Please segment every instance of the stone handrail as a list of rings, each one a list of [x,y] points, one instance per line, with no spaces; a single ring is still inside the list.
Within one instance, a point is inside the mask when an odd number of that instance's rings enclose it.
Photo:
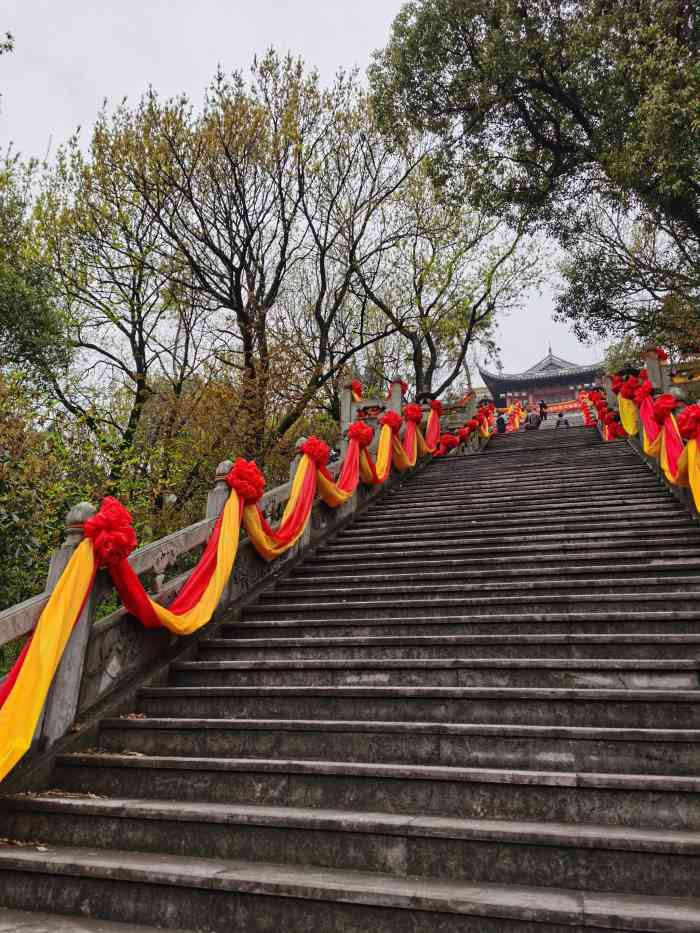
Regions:
[[[99,605],[116,593],[109,575],[101,570],[81,615],[77,622],[55,676],[35,738],[35,751],[50,746],[69,731],[78,717],[156,664],[190,640],[177,638],[164,629],[146,629],[122,607],[100,617]],[[328,509],[319,499],[315,502],[308,527],[295,546],[270,564],[261,559],[248,539],[242,535],[232,575],[222,595],[215,617],[243,603],[271,578],[349,520],[353,513],[400,479],[394,473],[383,487],[360,485],[351,499],[338,509]],[[201,548],[206,542],[230,493],[225,478],[232,465],[228,460],[217,467],[214,485],[208,496],[204,518],[134,551],[128,559],[137,575],[153,575],[152,597],[167,605],[180,590],[191,571],[175,573],[169,580],[166,574],[183,558]],[[83,522],[96,511],[90,503],[80,503],[68,513],[66,540],[51,558],[45,591],[0,613],[0,645],[26,635],[33,629],[55,585],[83,535]],[[342,437],[362,406],[376,405],[380,411],[366,420],[374,421],[387,409],[400,412],[403,406],[399,384],[393,384],[390,399],[354,401],[349,386],[343,392],[341,425]],[[291,491],[291,480],[266,492],[259,505],[271,523],[278,521]],[[332,475],[338,475],[340,460],[328,466]],[[467,449],[478,449],[481,442],[476,437]],[[470,417],[470,407],[461,407],[465,418]],[[290,478],[296,467],[296,460],[290,466]],[[341,443],[341,459],[346,443],[344,439]]]

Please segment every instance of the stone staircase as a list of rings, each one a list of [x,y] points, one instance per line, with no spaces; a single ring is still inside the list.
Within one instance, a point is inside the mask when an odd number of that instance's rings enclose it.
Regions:
[[[204,931],[284,931],[288,933],[536,933],[700,930],[700,529],[624,442],[603,444],[593,430],[574,429],[495,437],[483,455],[440,460],[384,498],[251,606],[201,642],[197,660],[172,664],[170,685],[140,690],[137,714],[101,723],[100,748],[59,758],[49,793],[5,799],[0,812],[1,836],[33,845],[0,845],[0,931],[139,931],[143,926]]]

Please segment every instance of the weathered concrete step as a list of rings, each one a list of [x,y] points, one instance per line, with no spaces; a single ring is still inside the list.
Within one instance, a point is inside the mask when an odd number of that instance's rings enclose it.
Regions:
[[[458,723],[267,719],[209,719],[144,717],[102,720],[100,732],[100,748],[113,752],[133,752],[161,756],[282,758],[366,762],[385,762],[466,767],[488,767],[543,770],[614,772],[697,776],[700,769],[700,730],[674,729],[639,729]]]
[[[579,548],[592,542],[599,546],[613,547],[616,542],[631,543],[641,534],[652,535],[656,529],[644,528],[634,530],[632,526],[621,529],[617,526],[609,528],[598,525],[582,528],[558,528],[552,525],[546,526],[547,530],[533,530],[529,525],[518,532],[516,528],[505,530],[496,528],[488,529],[480,525],[471,531],[467,531],[446,545],[440,536],[428,541],[416,541],[409,549],[405,541],[375,542],[370,535],[366,540],[351,543],[329,542],[315,559],[327,559],[363,555],[375,555],[394,558],[408,557],[412,551],[427,556],[457,556],[460,550],[479,547],[503,554],[544,549],[550,544],[555,548],[571,547]],[[666,538],[672,537],[687,544],[697,541],[700,536],[698,531],[680,519],[675,524],[661,523],[658,527],[659,534]]]
[[[431,500],[449,496],[450,490],[454,490],[461,499],[473,496],[485,502],[512,502],[527,498],[534,494],[542,494],[541,473],[530,474],[522,470],[518,471],[518,483],[502,490],[502,499],[497,490],[484,485],[484,477],[496,475],[489,468],[476,480],[473,468],[467,475],[447,477],[437,481],[431,481],[429,473],[422,473],[418,483],[407,482],[387,493],[387,501],[396,502],[413,500],[420,496],[421,491],[430,491]],[[647,468],[638,473],[628,469],[616,476],[609,473],[607,469],[596,466],[586,477],[586,489],[596,493],[611,495],[615,493],[629,494],[632,490],[660,491],[667,493],[666,489]],[[581,487],[571,478],[564,478],[559,470],[547,476],[547,495],[573,497],[576,489]],[[576,470],[576,476],[581,477],[581,470]]]
[[[472,818],[540,820],[686,830],[700,830],[700,780],[696,777],[453,767],[371,763],[240,758],[204,758],[96,753],[61,757],[53,779],[59,791],[145,799],[173,799],[350,810]]]
[[[588,609],[549,611],[507,612],[484,614],[478,611],[470,613],[466,611],[445,613],[441,615],[383,615],[367,613],[355,618],[339,614],[315,618],[271,618],[266,621],[236,621],[222,624],[222,632],[233,637],[268,637],[286,634],[292,637],[316,638],[320,635],[340,637],[354,636],[485,635],[493,636],[522,634],[639,634],[654,630],[662,630],[671,634],[700,634],[700,614],[696,608],[686,610],[653,608],[651,604],[642,610],[608,608],[596,611]]]
[[[657,659],[679,657],[700,658],[700,634],[684,635],[643,633],[631,635],[568,635],[562,634],[540,635],[436,635],[341,637],[273,638],[238,638],[216,637],[202,639],[198,646],[200,658],[212,660],[252,660],[284,657],[301,659],[324,658],[340,660],[387,658],[430,658],[459,656],[466,658],[492,657],[513,658],[545,657],[554,658],[622,658]]]
[[[616,509],[637,505],[641,509],[647,505],[678,505],[668,491],[658,486],[637,486],[630,488],[625,484],[618,489],[611,488],[587,489],[584,501],[575,491],[557,493],[547,485],[546,494],[541,487],[538,493],[534,491],[517,496],[487,497],[477,489],[471,494],[453,488],[451,498],[448,490],[438,496],[433,492],[420,497],[413,495],[401,494],[389,495],[376,502],[365,519],[365,523],[376,517],[409,514],[427,506],[431,514],[454,511],[456,501],[460,503],[460,509],[474,514],[507,513],[515,510],[527,513],[553,512],[558,509],[582,509],[594,502],[605,508]]]
[[[625,527],[634,520],[631,512],[621,512],[604,504],[598,507],[596,500],[588,502],[586,511],[563,508],[554,515],[547,515],[535,510],[528,512],[516,507],[506,512],[487,511],[480,513],[462,506],[441,512],[431,509],[419,508],[413,513],[398,511],[394,513],[373,514],[362,521],[357,521],[339,533],[339,539],[399,530],[403,528],[418,532],[443,527],[454,532],[473,528],[483,522],[484,528],[491,528],[497,523],[507,528],[531,525],[545,527],[551,523],[555,528],[588,525],[594,522]],[[645,513],[647,520],[657,520],[664,515],[671,520],[670,525],[679,524],[672,519],[679,519],[689,528],[695,527],[689,517],[664,503],[651,507]]]
[[[628,549],[632,543],[631,536],[629,540],[564,541],[554,540],[538,546],[537,550],[526,546],[481,546],[463,547],[447,550],[439,549],[436,554],[426,550],[418,557],[405,549],[400,565],[401,570],[412,568],[429,571],[438,568],[452,569],[466,566],[491,565],[498,569],[505,565],[524,565],[543,562],[548,564],[558,560],[568,563],[580,563],[598,559],[610,561],[612,555],[620,553],[620,559],[633,558],[636,552]],[[293,576],[330,572],[335,568],[339,570],[357,570],[358,564],[354,555],[338,556],[321,549],[312,555],[294,570]],[[691,543],[694,539],[684,532],[679,532],[675,537],[667,534],[653,537],[660,547],[650,554],[684,557],[697,555],[697,545]],[[649,554],[649,550],[639,549],[641,554]]]
[[[105,844],[121,850],[264,862],[355,871],[376,872],[399,877],[421,877],[477,883],[513,884],[595,890],[604,887],[615,892],[682,897],[692,889],[700,872],[700,833],[547,822],[468,819],[283,807],[148,800],[85,801],[68,798],[34,799],[31,809],[24,800],[9,800],[4,813],[12,839],[99,849]]]
[[[171,666],[171,681],[177,686],[253,686],[299,685],[304,686],[480,686],[645,689],[694,689],[699,687],[700,660],[675,659],[642,661],[637,659],[573,660],[539,658],[517,659],[465,659],[456,658],[409,660],[401,659],[334,661],[324,659],[304,660],[285,659],[244,661],[199,660],[175,663]]]
[[[550,520],[557,521],[588,521],[598,518],[604,519],[607,523],[637,516],[642,508],[647,516],[655,518],[666,517],[680,517],[688,521],[687,513],[683,512],[680,503],[664,497],[658,501],[645,503],[619,504],[597,508],[595,502],[569,506],[558,509],[551,509],[545,506],[528,508],[521,507],[501,510],[492,508],[482,509],[469,507],[463,511],[453,504],[444,508],[430,506],[426,508],[426,503],[416,503],[415,508],[400,508],[373,512],[373,517],[380,519],[398,518],[400,521],[414,517],[435,523],[441,520],[450,520],[458,512],[460,518],[466,516],[474,523],[481,521],[493,523],[519,519],[522,524],[524,520],[542,523]]]
[[[553,535],[566,536],[583,532],[595,532],[600,536],[605,535],[608,529],[628,530],[630,523],[620,522],[604,512],[592,513],[589,520],[569,520],[562,514],[557,521],[528,519],[518,514],[507,519],[479,521],[467,512],[439,522],[433,517],[427,516],[421,524],[412,528],[399,520],[393,525],[381,524],[372,529],[362,529],[348,528],[333,539],[332,548],[339,548],[359,544],[366,547],[379,543],[401,542],[403,547],[412,542],[425,546],[425,542],[439,545],[445,539],[461,539],[499,535],[504,536]],[[677,521],[666,522],[649,530],[664,533],[683,528],[691,539],[698,530],[688,519],[679,517]]]
[[[512,597],[545,591],[549,594],[579,594],[582,590],[594,597],[598,594],[646,594],[662,588],[665,594],[700,594],[700,560],[668,566],[666,574],[651,573],[646,567],[633,564],[617,568],[612,566],[607,573],[599,569],[580,568],[582,572],[573,576],[557,567],[553,572],[535,576],[523,577],[522,573],[515,573],[506,585],[494,586],[494,577],[481,572],[460,580],[447,573],[426,583],[421,577],[417,579],[378,582],[367,578],[361,573],[340,585],[333,585],[332,580],[323,581],[323,585],[287,580],[278,583],[275,589],[261,595],[257,604],[262,607],[283,602],[292,607],[311,599],[320,604],[335,598],[345,601],[349,595],[354,599],[366,596],[379,600],[390,599],[393,594],[402,594],[407,597],[446,594],[490,597],[499,588]]]
[[[289,933],[328,933],[332,930],[360,933],[405,933],[409,921],[411,933],[594,933],[604,930],[661,931],[665,933],[696,933],[700,928],[700,900],[637,895],[627,896],[564,889],[465,883],[326,869],[311,872],[304,867],[181,856],[57,847],[47,854],[25,849],[0,852],[0,870],[13,884],[4,884],[0,899],[15,906],[36,906],[37,900],[54,902],[57,910],[67,910],[71,904],[86,903],[100,917],[170,927],[186,924],[218,933],[251,933],[256,929],[279,929]]]
[[[0,933],[157,933],[154,927],[99,920],[92,917],[71,915],[65,916],[40,912],[0,909]],[[172,933],[194,933],[180,929]],[[76,905],[77,910],[81,905]]]
[[[610,592],[606,589],[601,591],[553,593],[544,589],[540,592],[527,592],[483,595],[483,591],[453,595],[416,595],[403,599],[369,595],[335,600],[320,592],[314,600],[277,602],[265,600],[244,610],[244,621],[253,624],[281,617],[298,622],[309,622],[332,611],[341,611],[348,618],[364,621],[369,614],[377,617],[392,616],[400,609],[408,619],[418,614],[440,618],[445,615],[445,608],[468,610],[483,615],[533,610],[533,608],[551,612],[565,609],[594,612],[606,609],[637,612],[662,607],[690,611],[697,608],[698,601],[695,587],[652,589],[642,592],[631,586]]]
[[[700,690],[675,690],[582,688],[359,686],[320,687],[278,685],[249,687],[213,686],[143,688],[138,694],[138,709],[151,716],[187,716],[199,718],[219,717],[368,720],[395,721],[475,722],[494,724],[561,725],[631,728],[700,728]]]
[[[574,576],[612,579],[617,576],[626,577],[640,573],[667,574],[697,574],[700,569],[700,556],[695,548],[687,548],[678,553],[669,552],[669,556],[663,558],[655,549],[636,554],[632,551],[622,553],[616,552],[616,562],[611,562],[610,552],[592,552],[584,559],[563,563],[567,558],[561,554],[547,557],[532,555],[530,562],[539,577],[558,578]],[[295,593],[302,588],[334,588],[357,583],[374,586],[380,591],[385,584],[411,583],[415,585],[416,573],[403,571],[401,566],[392,571],[374,572],[356,567],[352,573],[328,569],[324,575],[309,569],[302,572],[303,566],[281,582],[277,591],[293,589]],[[427,581],[452,581],[484,579],[484,567],[488,569],[490,581],[494,579],[494,565],[498,566],[497,580],[521,579],[524,571],[522,560],[514,566],[506,559],[500,559],[500,567],[492,560],[484,559],[479,562],[482,566],[471,569],[467,566],[448,567],[442,570],[426,570],[421,572],[420,579],[424,587]]]
[[[466,477],[455,476],[436,482],[431,482],[428,474],[422,473],[420,483],[406,483],[388,492],[385,500],[393,503],[415,501],[423,492],[430,491],[430,501],[438,501],[449,496],[451,489],[463,500],[473,497],[481,502],[508,503],[531,499],[532,495],[542,495],[541,474],[528,475],[520,470],[518,484],[502,489],[502,498],[498,491],[484,485],[484,478],[493,473],[488,469],[477,481],[472,473]],[[586,476],[585,489],[596,495],[612,496],[617,494],[628,495],[638,492],[660,492],[668,496],[667,490],[650,471],[645,469],[639,473],[628,471],[618,477],[610,476],[607,471],[598,467]],[[574,498],[579,485],[569,478],[564,479],[558,471],[553,475],[547,475],[547,498]]]

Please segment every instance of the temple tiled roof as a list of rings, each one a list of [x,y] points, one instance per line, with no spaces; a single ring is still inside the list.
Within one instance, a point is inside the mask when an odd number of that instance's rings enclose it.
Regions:
[[[527,382],[533,382],[549,378],[562,378],[599,373],[604,370],[604,362],[600,362],[584,365],[576,364],[565,360],[553,354],[550,347],[548,354],[541,360],[533,366],[521,373],[492,373],[479,367],[479,371],[486,383]]]

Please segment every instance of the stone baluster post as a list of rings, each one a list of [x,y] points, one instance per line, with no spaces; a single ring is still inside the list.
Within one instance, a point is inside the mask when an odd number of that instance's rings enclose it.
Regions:
[[[609,375],[605,374],[602,379],[602,383],[606,398],[607,403],[613,411],[618,411],[618,401],[617,397],[611,388],[612,384],[611,378]]]
[[[53,680],[35,736],[40,748],[48,747],[67,733],[75,722],[79,701],[84,663],[95,609],[95,587],[93,586],[69,639]],[[66,518],[66,538],[63,545],[52,554],[47,578],[46,590],[53,591],[73,553],[83,539],[83,528],[85,521],[96,513],[93,505],[87,502],[80,502],[69,511]]]
[[[667,364],[663,364],[659,361],[655,352],[651,351],[645,354],[642,359],[643,366],[647,369],[649,379],[654,387],[655,393],[662,393],[668,391],[670,384],[670,368]]]
[[[396,377],[391,383],[390,388],[390,397],[388,401],[388,408],[395,411],[399,414],[401,414],[403,405],[401,381],[400,377]]]
[[[233,465],[232,460],[224,460],[218,464],[215,473],[215,480],[213,488],[208,492],[205,513],[205,519],[216,519],[223,510],[230,493],[226,478]],[[230,579],[224,588],[217,609],[227,608],[231,601],[232,585]]]
[[[346,384],[343,388],[341,396],[341,408],[340,429],[341,435],[339,444],[340,458],[343,459],[347,450],[348,444],[346,434],[347,430],[353,419],[353,407],[352,388],[350,384]]]

